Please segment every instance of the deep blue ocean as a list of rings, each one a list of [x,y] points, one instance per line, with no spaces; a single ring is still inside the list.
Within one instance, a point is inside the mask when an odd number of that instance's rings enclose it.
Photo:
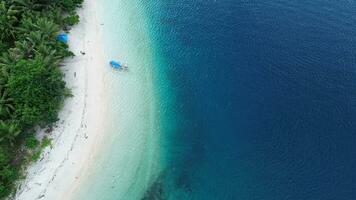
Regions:
[[[356,200],[356,1],[352,0],[148,0],[141,1],[147,10],[152,40],[155,46],[155,57],[157,64],[155,80],[160,98],[159,112],[161,116],[162,128],[162,152],[165,156],[165,169],[160,177],[147,193],[146,199],[209,200]],[[161,84],[163,75],[170,84]]]

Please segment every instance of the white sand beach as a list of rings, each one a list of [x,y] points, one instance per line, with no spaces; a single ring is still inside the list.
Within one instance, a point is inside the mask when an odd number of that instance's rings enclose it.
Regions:
[[[161,170],[160,137],[160,122],[157,105],[159,100],[155,88],[154,70],[156,66],[154,60],[154,46],[150,37],[148,16],[141,0],[103,0],[97,2],[97,10],[99,14],[106,59],[116,59],[128,66],[129,70],[125,72],[113,72],[106,66],[107,90],[107,101],[108,109],[106,113],[105,136],[97,148],[88,169],[71,197],[75,200],[129,200],[142,199],[146,191],[159,174]]]
[[[63,108],[59,115],[60,119],[50,135],[53,140],[51,149],[49,146],[44,152],[39,161],[28,167],[26,179],[19,186],[18,191],[14,198],[18,200],[26,200],[45,199],[56,200],[71,199],[70,196],[83,178],[90,161],[100,142],[104,131],[105,125],[106,101],[107,101],[105,89],[106,85],[104,52],[100,30],[100,24],[98,20],[95,0],[85,0],[83,7],[77,11],[82,19],[79,24],[73,27],[69,34],[70,40],[69,44],[71,50],[75,53],[75,57],[66,61],[62,69],[65,72],[67,85],[72,91],[74,97],[67,99]],[[85,51],[85,56],[80,53]]]

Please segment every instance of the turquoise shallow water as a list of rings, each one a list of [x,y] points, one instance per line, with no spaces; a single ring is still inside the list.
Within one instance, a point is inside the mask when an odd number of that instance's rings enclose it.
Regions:
[[[101,28],[103,33],[107,60],[116,59],[129,66],[129,72],[112,72],[108,65],[106,71],[109,75],[107,88],[111,91],[109,95],[109,121],[105,131],[105,137],[98,153],[94,158],[95,162],[89,169],[91,173],[80,187],[74,198],[90,200],[140,199],[159,174],[161,167],[160,145],[158,145],[160,130],[160,115],[156,108],[157,100],[156,92],[153,86],[154,55],[149,37],[148,29],[144,10],[138,2],[134,0],[129,1],[105,0],[97,4],[100,11]]]
[[[277,200],[281,199],[300,200],[347,200],[356,199],[355,147],[356,111],[355,97],[356,79],[356,38],[356,2],[347,0],[317,0],[311,1],[289,0],[144,0],[105,0],[100,2],[105,40],[108,59],[116,58],[127,63],[132,71],[122,74],[110,73],[111,105],[110,122],[103,148],[95,159],[92,174],[81,188],[78,199],[129,200],[217,200]]]

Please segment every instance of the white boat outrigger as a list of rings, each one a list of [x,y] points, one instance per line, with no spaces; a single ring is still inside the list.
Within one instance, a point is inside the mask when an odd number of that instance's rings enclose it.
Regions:
[[[110,66],[115,70],[123,71],[127,71],[128,69],[127,65],[124,65],[122,64],[118,61],[113,60],[111,61],[110,62]]]

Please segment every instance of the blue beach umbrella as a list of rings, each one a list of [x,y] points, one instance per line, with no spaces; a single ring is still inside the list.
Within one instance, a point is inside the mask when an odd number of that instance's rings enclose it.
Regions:
[[[111,68],[112,67],[115,69],[120,69],[122,66],[120,62],[112,60],[113,61],[110,61]]]
[[[69,38],[67,34],[60,34],[57,36],[57,40],[59,40],[59,41],[67,43],[69,39]]]

